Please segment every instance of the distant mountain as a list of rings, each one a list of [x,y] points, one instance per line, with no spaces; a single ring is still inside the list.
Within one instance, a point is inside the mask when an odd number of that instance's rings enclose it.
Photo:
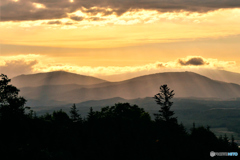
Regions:
[[[69,84],[88,85],[98,84],[100,83],[107,82],[107,81],[97,78],[89,76],[80,75],[72,73],[61,71],[56,71],[54,72],[42,73],[26,75],[22,75],[12,78],[12,84],[20,88],[23,87],[34,87],[46,85],[64,85]]]
[[[148,75],[135,78],[119,82],[107,82],[99,84],[89,85],[86,86],[82,85],[48,85],[36,87],[29,87],[21,88],[20,94],[27,99],[34,100],[38,100],[39,103],[36,105],[40,105],[42,100],[45,104],[48,101],[56,101],[64,103],[79,103],[85,101],[92,100],[96,100],[107,99],[115,97],[120,97],[126,99],[132,99],[150,97],[154,96],[155,94],[159,92],[159,86],[163,84],[167,84],[175,93],[175,97],[188,98],[186,97],[207,98],[229,99],[233,98],[240,97],[240,85],[212,80],[212,79],[206,77],[192,72],[167,72],[165,73],[161,73]]]
[[[196,70],[191,70],[194,72],[210,78],[214,80],[215,80],[231,83],[235,83],[240,85],[240,73],[231,72],[223,70],[219,70],[205,69],[194,69]]]

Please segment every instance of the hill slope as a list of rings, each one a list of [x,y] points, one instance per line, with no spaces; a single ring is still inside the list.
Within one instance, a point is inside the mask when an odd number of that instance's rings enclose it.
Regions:
[[[22,75],[12,78],[12,84],[20,88],[23,87],[33,87],[45,85],[62,85],[69,84],[88,85],[97,84],[105,82],[107,82],[107,81],[97,78],[88,76],[80,75],[72,73],[61,71],[56,71],[54,72],[42,73],[26,75]]]
[[[235,83],[240,85],[240,73],[231,72],[223,70],[219,70],[205,69],[200,69],[196,70],[197,69],[191,71],[193,71],[194,72],[210,78],[214,80],[215,80],[231,83]]]
[[[235,84],[216,81],[192,72],[168,72],[166,73],[161,73],[148,75],[135,78],[119,82],[110,82],[92,85],[85,86],[81,85],[67,85],[50,85],[46,86],[34,87],[21,88],[21,95],[28,99],[32,99],[46,101],[50,100],[61,101],[67,103],[77,103],[89,100],[96,100],[107,99],[115,97],[121,97],[127,99],[133,99],[138,98],[151,97],[155,95],[159,90],[159,86],[163,84],[167,84],[175,93],[175,97],[181,97],[212,98],[229,99],[233,98],[240,97],[240,85]]]

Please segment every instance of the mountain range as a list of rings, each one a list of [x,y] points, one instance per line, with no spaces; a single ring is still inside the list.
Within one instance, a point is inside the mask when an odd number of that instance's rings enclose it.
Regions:
[[[120,97],[126,99],[134,99],[139,98],[152,97],[159,92],[160,85],[167,84],[175,93],[175,97],[180,98],[210,98],[226,100],[240,97],[240,84],[228,83],[231,78],[236,79],[240,77],[240,74],[223,71],[214,72],[218,74],[223,73],[223,77],[227,75],[235,75],[230,77],[225,82],[211,79],[205,76],[192,72],[171,72],[151,74],[138,77],[118,82],[111,82],[101,79],[93,77],[80,75],[61,71],[57,71],[55,72],[43,73],[27,75],[22,75],[12,78],[12,84],[20,88],[20,95],[26,98],[32,106],[37,106],[58,105],[70,103],[78,103],[91,100],[97,100],[108,99],[116,97]]]
[[[240,115],[240,74],[218,70],[196,70],[196,72],[189,71],[185,72],[169,72],[152,74],[141,76],[118,82],[111,82],[101,79],[93,77],[80,75],[61,71],[26,75],[22,75],[12,78],[12,84],[16,86],[20,89],[20,95],[27,99],[27,106],[31,107],[39,116],[61,109],[68,114],[71,106],[75,103],[79,112],[83,118],[87,116],[89,112],[89,108],[92,107],[94,111],[99,110],[103,107],[108,106],[112,106],[116,103],[123,103],[127,102],[131,104],[135,104],[147,111],[154,119],[154,114],[158,112],[159,107],[152,97],[159,92],[160,85],[167,84],[170,89],[174,91],[175,95],[173,99],[173,104],[172,109],[178,119],[179,123],[183,123],[189,130],[193,123],[200,126],[210,125],[216,135],[221,135],[225,134],[230,137],[234,135],[235,139],[240,141],[240,129],[239,125],[240,121],[239,117]]]

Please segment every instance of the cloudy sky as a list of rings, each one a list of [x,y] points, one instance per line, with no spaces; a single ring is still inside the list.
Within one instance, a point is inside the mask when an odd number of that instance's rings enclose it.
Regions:
[[[117,0],[1,0],[0,3],[1,8],[0,37],[1,50],[0,55],[0,72],[12,77],[20,74],[24,74],[62,70],[87,75],[95,76],[115,81],[124,79],[139,75],[169,71],[181,71],[194,68],[199,68],[222,69],[234,72],[240,72],[240,0],[234,0]]]

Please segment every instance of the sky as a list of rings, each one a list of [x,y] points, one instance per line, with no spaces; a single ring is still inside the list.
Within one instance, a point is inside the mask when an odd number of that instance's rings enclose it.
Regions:
[[[240,1],[236,0],[124,0],[14,0],[1,0],[0,3],[1,10],[0,35],[0,69],[1,73],[7,74],[10,78],[22,74],[28,74],[61,70],[86,75],[93,76],[113,81],[118,81],[141,75],[161,72],[174,71],[184,71],[190,69],[217,69],[240,73]]]

